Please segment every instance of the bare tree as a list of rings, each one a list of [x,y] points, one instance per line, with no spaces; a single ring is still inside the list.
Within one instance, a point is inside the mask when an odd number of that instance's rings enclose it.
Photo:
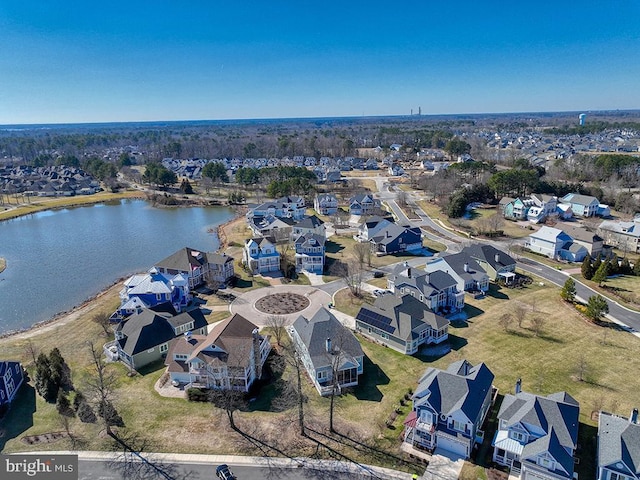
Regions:
[[[526,318],[527,311],[525,307],[522,303],[517,302],[516,301],[512,307],[512,309],[513,315],[518,323],[518,327],[522,328],[522,326]]]
[[[401,190],[396,193],[396,202],[402,207],[406,207],[408,198],[407,192],[403,191],[405,190]]]
[[[332,273],[344,280],[350,291],[353,296],[357,297],[361,297],[361,291],[364,271],[363,270],[355,259],[351,259],[346,262],[335,262],[332,267]]]
[[[293,369],[294,377],[295,381],[294,388],[288,392],[288,396],[291,400],[295,399],[298,409],[298,426],[300,435],[304,437],[306,436],[305,425],[305,416],[304,405],[306,401],[306,397],[303,392],[303,386],[302,379],[304,367],[300,356],[293,343],[289,343],[284,349],[284,359],[287,365]]]
[[[541,316],[537,315],[535,315],[530,319],[532,330],[533,330],[535,335],[539,337],[542,334],[545,323],[545,319]]]
[[[102,328],[105,336],[109,336],[110,333],[112,333],[110,321],[110,316],[106,313],[96,313],[91,320]]]
[[[89,397],[96,406],[99,415],[102,419],[104,424],[106,433],[113,437],[114,435],[111,427],[115,425],[122,425],[122,419],[121,419],[112,403],[116,381],[115,375],[107,368],[107,364],[103,360],[100,350],[96,350],[95,346],[89,342],[88,344],[90,351],[92,363],[92,373],[87,382],[87,390]]]
[[[287,320],[285,316],[279,315],[272,315],[267,318],[267,327],[271,329],[275,339],[278,346],[282,346],[282,341],[286,332],[286,328]]]
[[[500,214],[496,212],[496,213],[487,218],[487,224],[489,228],[491,233],[497,232],[503,229],[504,223],[504,217]]]
[[[365,262],[370,268],[371,264],[371,246],[367,241],[362,243],[357,243],[353,245],[353,255],[358,264],[361,270],[364,267]]]
[[[218,408],[224,410],[228,418],[230,427],[236,431],[240,430],[236,425],[234,416],[235,412],[246,407],[245,393],[243,391],[235,389],[230,385],[229,388],[214,388],[209,393],[209,400]]]
[[[589,370],[589,366],[586,359],[585,355],[581,354],[577,360],[575,368],[576,379],[581,382],[584,381],[587,374]]]
[[[505,330],[505,332],[509,331],[509,329],[513,321],[513,317],[510,313],[506,313],[499,317],[498,324],[499,322],[500,326]]]
[[[35,366],[36,362],[38,356],[40,352],[40,349],[30,340],[32,339],[28,339],[26,344],[25,345],[24,350],[26,355],[32,360]]]

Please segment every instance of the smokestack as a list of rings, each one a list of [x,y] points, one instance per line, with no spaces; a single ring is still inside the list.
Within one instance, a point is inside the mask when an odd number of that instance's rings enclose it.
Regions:
[[[638,424],[638,409],[636,408],[634,408],[631,413],[630,419],[630,423],[637,424]]]
[[[496,263],[500,263],[500,254],[498,253],[496,253],[494,257],[494,259]]]
[[[468,262],[465,262],[463,266],[464,272],[469,272],[469,266]]]
[[[407,274],[408,278],[411,278],[411,269],[409,266],[407,269]]]
[[[331,339],[329,338],[327,338],[325,343],[326,349],[327,352],[330,353],[332,352],[332,348]]]
[[[518,378],[516,382],[515,389],[515,394],[519,394],[521,391],[521,386],[522,382],[521,378]]]

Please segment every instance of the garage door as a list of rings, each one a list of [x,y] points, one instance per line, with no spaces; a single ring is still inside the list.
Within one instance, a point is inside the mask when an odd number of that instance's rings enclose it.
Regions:
[[[461,443],[447,437],[437,436],[437,444],[436,448],[443,449],[465,458],[467,457],[467,449],[466,444]]]
[[[522,473],[522,480],[548,480],[549,477],[544,476],[536,472],[533,472],[527,469],[525,469]]]

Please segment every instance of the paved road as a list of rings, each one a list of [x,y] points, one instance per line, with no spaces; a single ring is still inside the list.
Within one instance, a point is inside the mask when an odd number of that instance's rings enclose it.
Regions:
[[[165,480],[217,480],[214,468],[218,465],[208,464],[192,464],[188,463],[170,464],[163,464],[159,467],[165,471],[166,476],[149,469],[142,470],[148,475],[137,476],[127,472],[122,465],[109,461],[88,461],[80,460],[78,480],[128,480],[132,478],[137,478]],[[271,479],[276,480],[280,479],[289,480],[347,480],[356,478],[373,478],[352,473],[345,473],[322,470],[313,470],[302,468],[259,467],[261,466],[234,465],[230,464],[230,468],[239,480],[256,480]],[[140,468],[140,463],[135,466]]]

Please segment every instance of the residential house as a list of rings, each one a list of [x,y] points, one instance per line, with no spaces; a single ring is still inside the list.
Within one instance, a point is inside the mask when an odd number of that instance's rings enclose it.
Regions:
[[[404,354],[412,355],[418,351],[423,344],[438,344],[444,342],[448,339],[448,332],[449,320],[433,312],[423,303],[409,294],[399,296],[387,294],[377,298],[373,305],[364,304],[356,316],[356,331]]]
[[[619,416],[600,411],[598,425],[598,439],[597,480],[640,480],[640,425],[638,421],[638,409],[633,409],[629,418]]]
[[[375,215],[366,219],[358,228],[358,234],[354,236],[354,239],[359,242],[368,242],[381,230],[385,227],[393,223],[393,217],[383,217]]]
[[[207,332],[207,322],[201,309],[196,308],[176,315],[165,312],[160,312],[149,309],[144,309],[130,316],[119,324],[115,331],[115,341],[105,345],[105,350],[112,346],[117,348],[118,356],[123,362],[135,370],[166,357],[169,346],[169,342],[176,337],[188,332],[203,335]]]
[[[247,218],[256,217],[263,217],[268,215],[272,215],[281,218],[288,218],[301,219],[305,213],[305,203],[304,198],[297,196],[287,196],[252,207],[247,214]]]
[[[557,215],[558,198],[556,196],[544,194],[538,194],[534,193],[529,196],[534,203],[533,207],[528,211],[527,217],[531,222],[537,223],[549,217],[552,217]]]
[[[411,252],[423,249],[422,240],[422,233],[420,227],[403,226],[392,223],[387,225],[377,232],[369,241],[371,245],[371,252],[379,255],[383,255],[404,252]]]
[[[278,217],[270,214],[263,217],[252,217],[248,219],[248,223],[249,227],[256,236],[270,236],[277,240],[282,241],[287,240],[291,236],[295,222],[294,218],[284,217]]]
[[[351,197],[349,201],[349,210],[352,215],[369,215],[376,214],[381,208],[381,204],[380,200],[374,198],[372,194],[358,194]]]
[[[529,235],[525,247],[533,252],[541,254],[553,259],[561,259],[572,262],[581,262],[588,253],[585,247],[575,242],[568,234],[561,230],[553,227],[544,226],[539,230]]]
[[[17,361],[0,361],[0,412],[12,402],[17,394],[24,380],[24,375],[22,365]]]
[[[189,288],[192,289],[206,282],[213,281],[224,283],[234,275],[233,258],[225,255],[203,252],[193,248],[185,247],[157,263],[154,266],[160,273],[173,276],[181,274],[188,279]]]
[[[517,381],[515,395],[509,394],[505,396],[498,414],[498,428],[492,443],[494,448],[493,461],[510,468],[510,476],[524,480],[529,479],[551,480],[574,479],[574,453],[577,446],[579,418],[579,403],[565,391],[543,396],[536,395],[521,391],[521,380]]]
[[[500,202],[500,208],[501,206],[505,218],[513,220],[523,220],[527,218],[528,211],[534,204],[533,200],[529,199],[523,199],[519,198],[513,199],[509,197],[504,197]]]
[[[312,216],[306,216],[299,221],[293,225],[292,232],[292,238],[296,238],[301,235],[308,234],[315,234],[324,237],[326,236],[326,228],[325,224],[321,219],[314,215]]]
[[[401,265],[397,265],[387,279],[388,289],[397,295],[408,294],[417,299],[435,312],[458,312],[464,308],[464,290],[458,290],[458,283],[450,274],[438,268],[432,271],[426,271],[411,267],[406,262]]]
[[[462,249],[466,253],[472,258],[477,261],[479,265],[489,276],[490,280],[495,281],[503,279],[509,284],[515,276],[516,261],[512,257],[491,245],[483,244],[473,244]]]
[[[295,264],[296,272],[307,272],[322,275],[324,270],[325,252],[325,239],[324,235],[319,235],[312,233],[306,233],[298,237],[294,242],[295,248]]]
[[[605,243],[626,252],[640,252],[640,220],[636,217],[633,221],[628,222],[605,220],[598,226],[597,233],[603,238]]]
[[[240,315],[236,314],[231,317],[215,325],[208,335],[187,333],[180,338],[173,339],[170,344],[165,363],[172,382],[210,389],[227,390],[236,390],[247,393],[254,382],[262,377],[262,371],[271,349],[269,337],[260,335],[257,326]]]
[[[394,176],[400,176],[404,174],[405,173],[403,167],[398,164],[394,163],[389,166],[388,171],[389,175]]]
[[[595,258],[603,252],[604,244],[604,240],[597,234],[588,230],[588,229],[579,227],[571,224],[558,224],[559,227],[572,238],[573,242],[582,246],[586,249],[588,254],[593,258]]]
[[[465,252],[439,256],[429,260],[425,266],[425,271],[429,273],[438,271],[442,271],[450,275],[457,283],[457,292],[479,292],[486,293],[489,288],[489,277],[476,261]]]
[[[314,208],[316,212],[322,215],[332,215],[336,213],[338,208],[338,201],[337,197],[333,194],[327,193],[317,194],[314,199]]]
[[[413,409],[405,422],[404,441],[415,447],[431,450],[441,449],[466,459],[469,458],[475,446],[482,443],[484,436],[482,427],[492,403],[494,390],[492,386],[494,375],[483,362],[474,366],[464,359],[452,364],[445,370],[429,367],[420,380],[413,398]]]
[[[310,319],[300,315],[292,326],[288,328],[288,332],[317,391],[323,396],[331,395],[335,388],[339,394],[343,388],[354,387],[358,385],[358,378],[363,372],[363,364],[364,354],[360,344],[352,332],[341,324],[334,315],[324,308],[320,308]]]
[[[188,305],[192,298],[190,293],[189,282],[186,276],[181,273],[174,275],[161,273],[157,268],[152,267],[147,274],[137,274],[130,277],[125,281],[122,289],[119,294],[121,302],[121,310],[131,299],[136,298],[144,305],[148,307],[152,307],[169,301],[178,312]]]
[[[592,196],[583,195],[575,193],[570,193],[561,198],[561,202],[570,204],[573,214],[578,216],[587,217],[596,216],[598,209],[600,203],[598,199]]]
[[[274,237],[256,237],[246,241],[243,251],[243,262],[252,274],[261,274],[280,271],[280,255],[276,248],[276,243]]]
[[[570,204],[563,203],[559,203],[557,206],[556,211],[559,219],[562,220],[570,220],[573,216],[573,212]]]

